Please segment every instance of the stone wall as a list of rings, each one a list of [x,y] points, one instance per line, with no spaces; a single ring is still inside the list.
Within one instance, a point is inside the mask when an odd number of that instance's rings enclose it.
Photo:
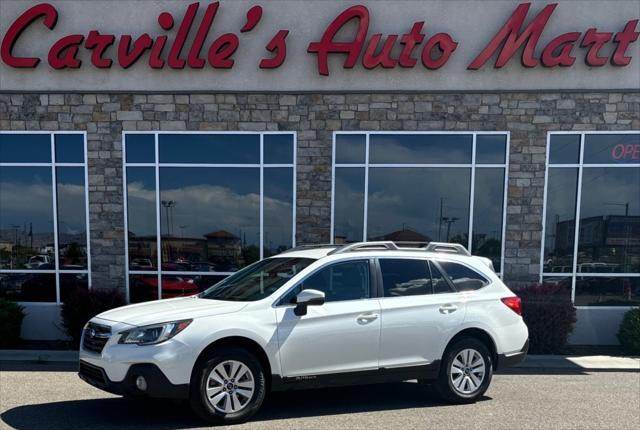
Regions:
[[[570,130],[640,130],[640,93],[599,92],[595,93],[532,93],[346,94],[152,94],[0,94],[0,130],[86,130],[88,138],[90,220],[93,282],[96,287],[124,286],[124,246],[122,180],[122,130],[245,130],[249,131],[286,130],[297,132],[297,236],[298,243],[316,243],[330,241],[331,146],[333,130],[410,130],[511,131],[505,267],[505,278],[513,284],[535,282],[538,276],[541,237],[546,139],[547,131]]]

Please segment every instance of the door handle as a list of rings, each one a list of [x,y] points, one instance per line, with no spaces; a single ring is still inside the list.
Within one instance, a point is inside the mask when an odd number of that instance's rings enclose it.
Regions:
[[[366,314],[362,314],[357,317],[357,322],[360,324],[366,324],[376,320],[379,316],[379,314],[375,313],[364,313]]]
[[[440,313],[445,314],[449,314],[454,312],[457,311],[458,307],[456,305],[452,304],[444,304],[446,305],[442,305],[439,309]]]

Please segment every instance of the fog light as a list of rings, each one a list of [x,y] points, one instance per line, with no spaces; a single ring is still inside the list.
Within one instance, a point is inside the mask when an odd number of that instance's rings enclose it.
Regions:
[[[146,391],[147,389],[147,383],[144,377],[142,376],[138,376],[135,381],[137,389],[138,389],[141,391]]]

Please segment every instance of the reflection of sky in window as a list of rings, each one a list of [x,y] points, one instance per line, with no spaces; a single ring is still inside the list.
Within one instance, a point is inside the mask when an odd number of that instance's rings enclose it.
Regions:
[[[371,134],[370,139],[370,162],[384,164],[405,163],[425,163],[429,164],[448,163],[471,163],[472,141],[472,135],[447,135],[413,134],[392,135],[378,134]]]
[[[289,164],[293,163],[293,134],[266,134],[263,136],[264,146],[264,163],[269,164]]]
[[[128,231],[138,236],[145,236],[156,235],[156,218],[155,199],[156,195],[155,186],[155,169],[151,167],[127,167],[128,219]]]
[[[32,222],[33,233],[51,233],[53,229],[53,215],[51,177],[51,167],[0,167],[0,205],[2,212],[0,219],[0,230],[13,229],[15,225],[19,225],[21,232],[25,225],[28,231]]]
[[[474,215],[473,230],[474,236],[483,235],[487,238],[500,239],[501,235],[502,225],[504,185],[504,168],[478,168],[475,173],[474,204]]]
[[[569,164],[579,162],[580,143],[581,137],[579,134],[564,134],[562,135],[552,135],[550,139],[549,156],[549,160],[550,164],[560,164],[564,163]]]
[[[293,175],[292,168],[265,168],[264,171],[264,244],[266,248],[273,249],[282,246],[291,247],[292,243],[292,229]]]
[[[336,168],[335,172],[334,217],[334,236],[341,237],[348,241],[355,241],[362,240],[363,225],[364,197],[364,168]]]
[[[587,167],[583,168],[581,210],[580,215],[581,219],[594,216],[611,215],[625,215],[626,206],[628,203],[628,215],[633,216],[640,215],[640,168],[613,168]]]
[[[506,135],[481,135],[476,135],[476,163],[481,164],[500,164],[505,163],[506,149],[506,143],[507,139]]]
[[[546,224],[545,231],[545,249],[553,249],[555,242],[556,223],[575,219],[575,212],[577,185],[578,168],[550,168],[548,171]]]
[[[259,240],[259,206],[260,202],[259,169],[255,168],[160,168],[160,200],[172,201],[174,206],[168,210],[161,205],[161,229],[163,234],[167,234],[167,229],[172,229],[172,233],[201,239],[204,235],[220,230],[224,230],[237,236],[249,243],[257,244]],[[169,225],[167,225],[167,211],[169,215]]]
[[[159,134],[159,154],[161,163],[224,163],[239,164],[243,163],[260,164],[260,136],[255,134]]]
[[[468,232],[469,198],[470,190],[470,168],[371,168],[369,175],[368,218],[368,238],[376,237],[405,229],[414,230],[437,241],[439,229],[441,240],[446,240],[447,223],[440,221],[440,203],[442,198],[443,205],[442,217],[457,218],[451,223],[449,239],[453,240],[455,236],[466,236]]]
[[[65,236],[72,235],[85,234],[86,228],[84,182],[84,167],[60,167],[56,169],[57,191],[57,203],[59,232],[59,236],[64,239]]]
[[[336,134],[336,156],[335,163],[358,163],[362,164],[365,163],[366,143],[366,135],[362,134]]]
[[[84,135],[80,134],[57,134],[55,137],[55,152],[56,162],[61,163],[84,163]]]
[[[11,163],[9,162],[34,163],[51,162],[51,138],[49,134],[0,134],[0,162]]]

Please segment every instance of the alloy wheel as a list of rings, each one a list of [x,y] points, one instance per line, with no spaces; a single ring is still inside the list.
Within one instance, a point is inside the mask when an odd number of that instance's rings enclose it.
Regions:
[[[485,377],[486,371],[486,363],[481,353],[474,349],[469,348],[462,350],[457,354],[452,362],[450,369],[450,377],[453,388],[460,393],[466,395],[472,394],[480,388]]]
[[[250,369],[242,362],[234,360],[228,360],[217,364],[209,374],[206,383],[206,397],[210,404],[218,411],[227,414],[238,412],[246,407],[251,400],[255,391],[255,381],[254,376]]]

